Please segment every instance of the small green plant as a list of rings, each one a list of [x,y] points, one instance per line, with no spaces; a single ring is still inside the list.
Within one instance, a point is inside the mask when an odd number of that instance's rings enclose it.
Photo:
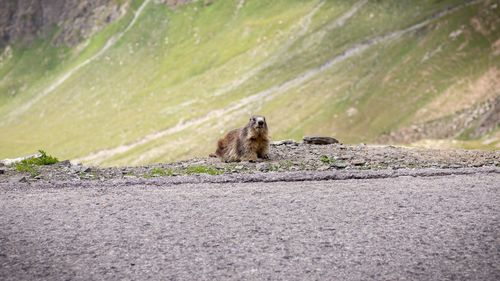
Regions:
[[[32,165],[36,165],[40,166],[47,165],[51,165],[59,162],[59,160],[53,156],[47,155],[45,151],[41,150],[39,150],[40,156],[31,158],[25,159],[18,163],[18,164],[25,165],[27,164]]]
[[[188,174],[202,174],[215,175],[219,175],[223,173],[224,172],[214,167],[208,166],[204,166],[198,165],[200,166],[193,166],[187,167],[186,172]]]
[[[51,165],[59,162],[59,160],[53,156],[47,155],[45,151],[41,150],[39,150],[40,156],[31,158],[25,159],[15,164],[15,167],[17,171],[21,172],[25,172],[29,173],[31,177],[35,177],[41,173],[36,169],[36,166]]]
[[[335,163],[336,161],[337,160],[333,157],[330,157],[326,155],[322,155],[320,158],[320,160],[322,163],[330,165]]]

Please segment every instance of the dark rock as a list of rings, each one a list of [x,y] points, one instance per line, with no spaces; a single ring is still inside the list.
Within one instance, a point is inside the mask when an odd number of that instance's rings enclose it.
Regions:
[[[304,143],[309,144],[323,145],[339,143],[340,142],[336,139],[331,137],[321,137],[311,136],[307,136],[303,138]]]
[[[4,169],[0,169],[0,174],[5,174],[5,170]]]

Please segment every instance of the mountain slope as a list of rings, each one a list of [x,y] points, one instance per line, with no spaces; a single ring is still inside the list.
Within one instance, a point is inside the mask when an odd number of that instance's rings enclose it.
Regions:
[[[88,40],[75,47],[55,47],[48,36],[27,47],[14,44],[5,48],[0,63],[0,158],[28,154],[38,148],[43,148],[60,157],[101,165],[134,165],[204,155],[213,150],[215,141],[224,131],[243,125],[251,113],[259,113],[267,116],[273,138],[300,138],[306,134],[333,135],[346,142],[417,141],[421,135],[405,138],[397,136],[407,129],[440,119],[445,128],[459,112],[490,102],[495,112],[500,86],[499,6],[493,1],[395,1],[242,1],[195,2],[173,9],[165,5],[147,0],[133,2],[125,14]],[[489,148],[498,144],[498,119],[494,119],[481,134],[472,136],[459,127],[447,138],[487,138]],[[470,132],[483,125],[484,111],[467,124]]]

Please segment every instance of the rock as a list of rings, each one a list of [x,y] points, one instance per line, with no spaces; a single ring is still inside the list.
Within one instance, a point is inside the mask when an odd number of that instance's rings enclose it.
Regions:
[[[332,167],[339,169],[343,169],[347,167],[349,165],[345,162],[341,161],[339,161],[335,162],[333,165],[332,163]]]
[[[286,140],[276,141],[271,142],[271,145],[275,146],[288,145],[293,145],[297,146],[299,144],[293,140],[289,139]]]
[[[5,170],[4,169],[0,169],[0,174],[5,174]]]
[[[257,170],[262,171],[260,172],[265,172],[269,171],[270,167],[271,166],[267,163],[260,163],[256,165]]]
[[[82,167],[82,171],[85,173],[87,173],[91,172],[91,168],[89,167]]]
[[[234,167],[236,168],[234,169],[239,170],[241,170],[245,167],[243,165],[239,165]]]
[[[366,162],[362,159],[354,159],[351,163],[352,165],[357,166],[361,166],[365,164]]]
[[[336,139],[331,137],[323,137],[311,136],[307,136],[303,138],[304,143],[309,144],[323,145],[339,143],[340,142]]]
[[[127,12],[127,5],[119,5],[116,1],[102,0],[96,0],[94,1],[0,1],[0,35],[2,35],[0,43],[21,42],[31,43],[41,35],[45,34],[56,26],[58,30],[51,42],[56,45],[68,44],[74,46],[119,18]]]

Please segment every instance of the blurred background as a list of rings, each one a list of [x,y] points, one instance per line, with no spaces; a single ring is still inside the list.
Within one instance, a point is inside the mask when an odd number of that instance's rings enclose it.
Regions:
[[[332,136],[345,143],[392,144],[435,148],[500,149],[500,1],[428,0],[324,0],[197,0],[1,0],[0,5],[0,159],[23,156],[43,149],[61,159],[70,159],[88,164],[107,166],[140,165],[207,155],[215,150],[215,141],[230,129],[244,126],[251,114],[266,115],[272,139],[301,139],[306,135]]]

